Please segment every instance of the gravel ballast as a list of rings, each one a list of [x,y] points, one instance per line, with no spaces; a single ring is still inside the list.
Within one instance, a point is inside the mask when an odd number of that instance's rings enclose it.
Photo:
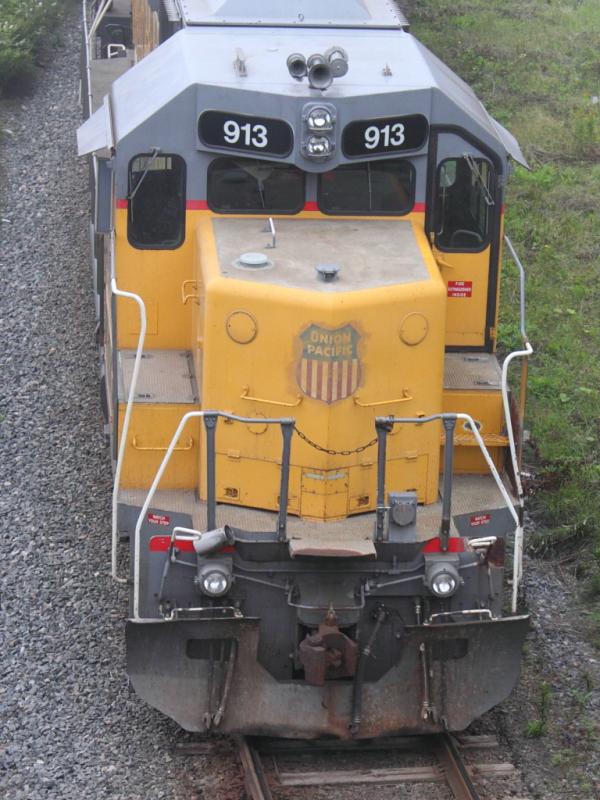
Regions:
[[[78,105],[80,24],[77,11],[65,24],[63,41],[30,98],[0,104],[2,209],[0,265],[1,408],[0,471],[1,590],[0,625],[0,797],[10,800],[72,800],[106,798],[129,800],[185,799],[238,800],[243,796],[232,747],[224,742],[209,756],[181,756],[176,747],[192,738],[139,699],[130,690],[125,673],[124,622],[127,612],[126,592],[109,579],[111,471],[108,452],[103,443],[88,245],[87,164],[76,157],[75,132],[82,116]],[[600,667],[598,654],[582,640],[581,614],[574,608],[575,587],[561,582],[549,565],[529,563],[528,585],[534,625],[525,660],[524,678],[511,700],[484,718],[484,728],[495,727],[510,746],[530,796],[547,800],[593,800],[600,797]],[[538,739],[525,735],[541,714],[540,695],[542,681],[550,685],[544,730]],[[373,796],[373,789],[362,788],[356,797]]]

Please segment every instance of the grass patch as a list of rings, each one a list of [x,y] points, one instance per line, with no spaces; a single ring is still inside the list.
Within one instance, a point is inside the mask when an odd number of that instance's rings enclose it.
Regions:
[[[537,539],[546,551],[565,547],[587,582],[588,595],[600,596],[600,228],[597,217],[600,206],[600,50],[596,41],[600,24],[600,4],[595,0],[423,0],[406,5],[414,34],[472,85],[490,112],[517,136],[533,169],[517,169],[508,189],[506,228],[527,269],[528,332],[536,351],[530,365],[528,421],[539,488],[530,505],[542,529]],[[519,345],[517,317],[518,282],[515,268],[506,263],[502,280],[502,307],[499,331],[501,349]]]
[[[43,53],[58,43],[57,27],[66,8],[73,4],[73,0],[0,0],[0,95],[14,95],[22,91],[32,79]]]
[[[552,691],[550,686],[546,681],[542,681],[539,688],[538,709],[538,718],[527,723],[526,730],[526,735],[531,738],[538,738],[545,735],[548,729],[549,713],[552,697]]]

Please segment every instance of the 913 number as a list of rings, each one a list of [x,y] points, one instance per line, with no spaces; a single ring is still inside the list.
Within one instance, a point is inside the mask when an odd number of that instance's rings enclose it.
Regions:
[[[428,120],[421,114],[408,115],[366,120],[359,120],[349,123],[342,132],[342,151],[345,156],[352,158],[368,155],[390,154],[420,149],[425,145],[428,135]]]
[[[398,147],[405,143],[405,125],[399,122],[392,124],[387,124],[381,127],[374,125],[367,127],[364,133],[364,145],[366,149],[373,150],[381,145],[385,148],[392,147]]]
[[[202,145],[212,148],[229,149],[234,151],[256,153],[279,157],[287,156],[293,150],[293,130],[289,123],[283,120],[257,116],[250,116],[229,111],[207,110],[201,113],[198,120],[198,137]]]
[[[223,136],[225,141],[229,144],[236,144],[241,143],[247,147],[252,146],[265,149],[268,145],[267,127],[262,124],[255,124],[247,123],[240,125],[236,121],[229,119],[224,122],[223,127]]]

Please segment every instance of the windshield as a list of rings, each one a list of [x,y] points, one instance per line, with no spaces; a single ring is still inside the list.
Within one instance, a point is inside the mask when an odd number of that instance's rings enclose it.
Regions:
[[[343,165],[334,170],[324,173],[319,177],[318,200],[319,209],[323,212],[329,214],[402,215],[407,213],[413,208],[415,171],[411,163],[406,160],[395,159]]]
[[[231,212],[252,212],[295,213],[303,208],[305,195],[304,180],[304,173],[293,165],[255,159],[225,157],[216,159],[209,165],[207,197],[208,205],[212,210],[224,213]]]

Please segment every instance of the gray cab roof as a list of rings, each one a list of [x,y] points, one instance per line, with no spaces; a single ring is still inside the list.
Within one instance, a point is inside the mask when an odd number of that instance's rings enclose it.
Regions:
[[[387,28],[409,27],[407,20],[391,0],[296,0],[290,3],[279,0],[175,0],[185,25],[246,25],[266,27],[288,27]]]
[[[116,147],[128,137],[140,136],[139,145],[148,147],[156,142],[144,142],[143,132],[150,130],[168,143],[173,123],[171,104],[193,86],[206,95],[205,107],[219,99],[214,108],[235,112],[237,102],[243,94],[253,103],[261,103],[263,114],[276,117],[292,103],[298,108],[307,101],[333,102],[347,119],[383,116],[381,108],[393,107],[404,113],[423,113],[432,125],[458,126],[470,132],[498,153],[526,165],[523,155],[515,139],[489,115],[471,88],[413,36],[402,29],[322,29],[227,27],[192,26],[183,28],[114,82],[104,105],[78,131],[79,153],[83,154],[99,150],[103,147]],[[349,57],[349,72],[323,92],[311,89],[306,81],[297,81],[290,77],[286,64],[287,56],[293,52],[322,53],[333,45],[343,47]],[[234,65],[242,57],[247,67],[245,75],[240,75]],[[296,116],[287,119],[294,128]],[[224,6],[239,0],[225,0]]]

